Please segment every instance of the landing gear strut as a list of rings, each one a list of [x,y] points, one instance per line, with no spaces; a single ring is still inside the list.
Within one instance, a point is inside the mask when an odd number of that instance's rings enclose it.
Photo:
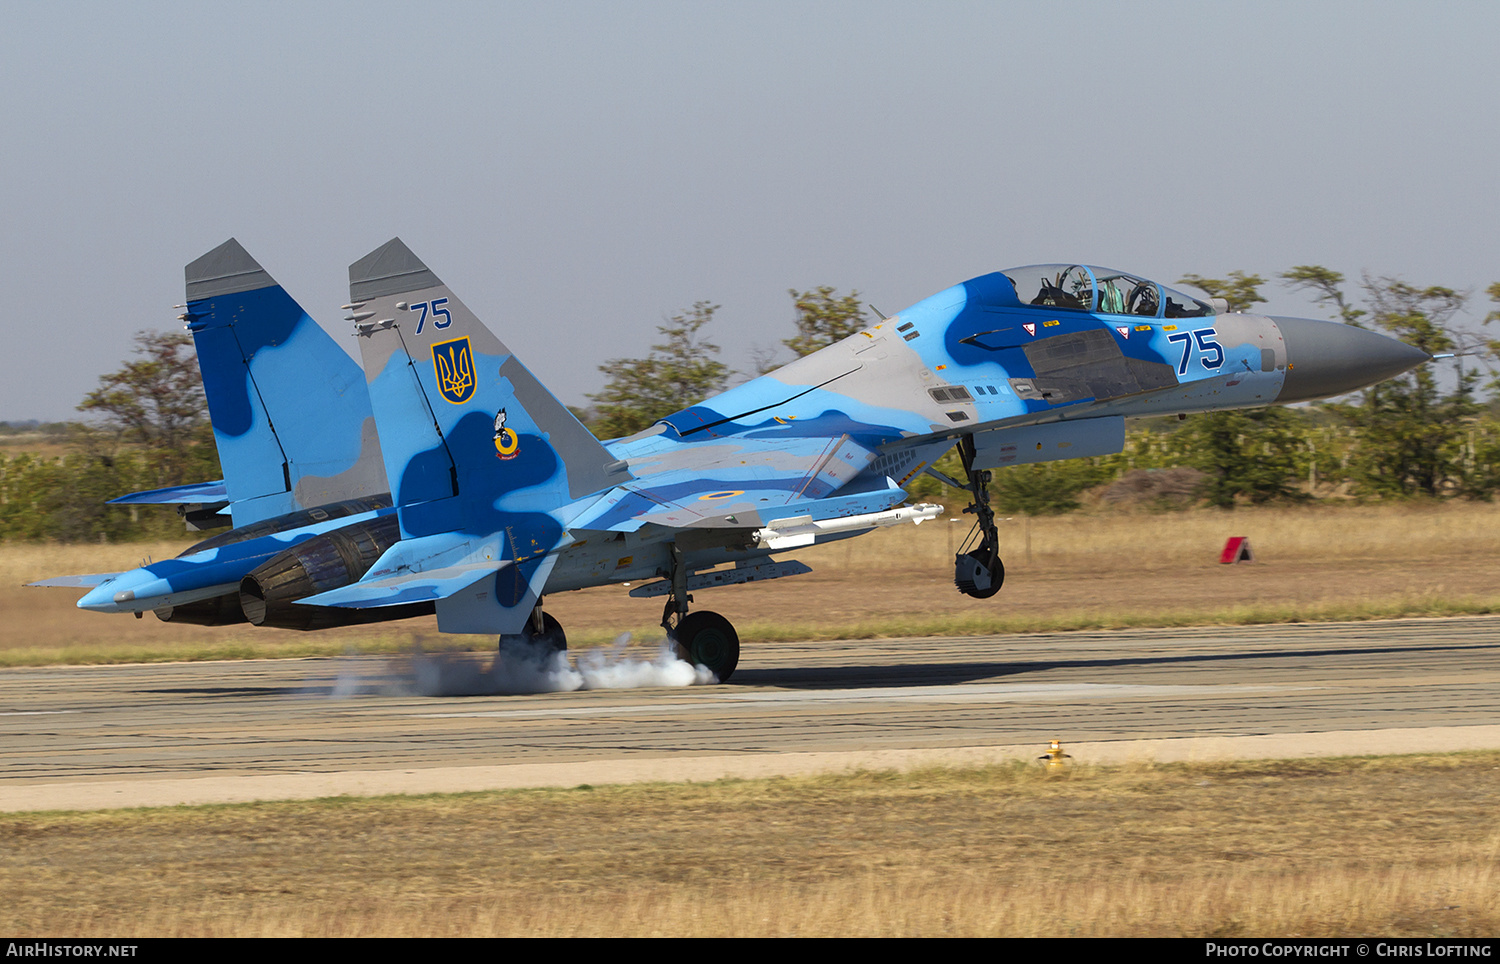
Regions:
[[[975,448],[972,436],[965,436],[960,442],[959,449],[973,501],[962,511],[976,515],[975,526],[955,560],[955,585],[961,593],[976,598],[990,598],[999,591],[1004,582],[1004,568],[999,556],[997,529],[988,491],[991,474],[988,470],[974,469]],[[967,548],[977,534],[978,546],[972,549]]]
[[[739,639],[731,623],[724,616],[708,611],[688,612],[688,604],[692,602],[692,596],[686,592],[687,570],[682,564],[680,551],[674,543],[671,548],[673,568],[671,579],[671,593],[664,607],[662,625],[677,646],[680,657],[687,662],[707,667],[721,683],[727,681],[737,667],[740,649]]]

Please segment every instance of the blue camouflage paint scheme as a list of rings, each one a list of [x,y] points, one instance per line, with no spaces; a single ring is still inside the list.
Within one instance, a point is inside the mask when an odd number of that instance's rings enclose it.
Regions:
[[[307,508],[321,494],[393,481],[395,508],[308,525],[299,516],[266,523],[286,530],[211,547],[130,573],[59,579],[52,584],[94,587],[79,605],[107,609],[209,597],[281,549],[324,532],[396,512],[400,535],[358,579],[291,602],[363,611],[432,602],[443,632],[518,633],[546,592],[700,572],[728,562],[748,566],[780,546],[824,542],[867,532],[906,497],[905,487],[963,438],[974,470],[1120,451],[1125,417],[1250,407],[1322,397],[1390,377],[1428,360],[1427,354],[1375,333],[1326,322],[1231,313],[1140,277],[1085,265],[1038,265],[987,274],[949,288],[811,355],[671,415],[628,439],[597,440],[398,238],[350,266],[351,302],[364,376],[350,381],[352,362],[232,240],[189,267],[189,322],[198,342],[234,512],[264,519],[273,505]],[[127,585],[141,590],[123,604],[114,597]]]

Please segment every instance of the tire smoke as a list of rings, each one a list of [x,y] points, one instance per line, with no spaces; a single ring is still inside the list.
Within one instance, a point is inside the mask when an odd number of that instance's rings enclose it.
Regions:
[[[352,667],[341,672],[330,694],[337,698],[363,694],[434,696],[521,695],[589,689],[620,689],[664,686],[677,687],[718,683],[717,679],[708,668],[681,660],[670,640],[663,640],[651,656],[629,652],[632,635],[625,632],[610,646],[580,651],[571,663],[567,651],[553,651],[519,642],[503,641],[495,658],[487,667],[466,654],[428,654],[418,651],[406,660],[389,664],[377,679],[364,678]]]

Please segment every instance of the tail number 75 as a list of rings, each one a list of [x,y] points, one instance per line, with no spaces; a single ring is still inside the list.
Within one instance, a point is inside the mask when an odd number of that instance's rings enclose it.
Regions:
[[[1181,342],[1183,346],[1181,358],[1177,370],[1178,375],[1186,374],[1193,355],[1195,343],[1200,356],[1200,362],[1204,369],[1217,370],[1222,366],[1225,357],[1223,349],[1214,339],[1216,332],[1214,328],[1210,327],[1187,332],[1178,332],[1168,336],[1168,342]]]
[[[428,319],[429,304],[430,305],[434,327],[438,329],[446,329],[452,322],[451,312],[443,306],[448,303],[449,298],[440,298],[432,301],[414,304],[410,305],[410,310],[420,310],[420,315],[415,333],[420,335]]]

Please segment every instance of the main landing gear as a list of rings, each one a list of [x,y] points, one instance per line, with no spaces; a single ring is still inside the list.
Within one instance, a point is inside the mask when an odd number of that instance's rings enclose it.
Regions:
[[[509,645],[536,650],[543,658],[550,658],[554,653],[567,651],[567,642],[565,633],[559,622],[552,616],[544,612],[539,599],[521,633],[499,637],[498,646],[503,651]]]
[[[686,592],[687,569],[682,565],[680,552],[674,543],[671,550],[673,565],[671,593],[665,605],[661,624],[678,648],[679,656],[687,662],[707,667],[721,683],[727,681],[737,666],[740,650],[739,639],[733,626],[725,617],[710,611],[688,612],[688,604],[692,602],[692,596]]]
[[[997,529],[988,491],[991,473],[987,470],[973,468],[975,448],[972,436],[966,436],[960,441],[959,449],[973,501],[962,511],[976,515],[976,524],[955,559],[955,585],[962,594],[981,599],[992,597],[1000,590],[1004,580],[1004,567],[999,555]],[[977,534],[979,538],[978,545],[972,549],[967,548]]]

